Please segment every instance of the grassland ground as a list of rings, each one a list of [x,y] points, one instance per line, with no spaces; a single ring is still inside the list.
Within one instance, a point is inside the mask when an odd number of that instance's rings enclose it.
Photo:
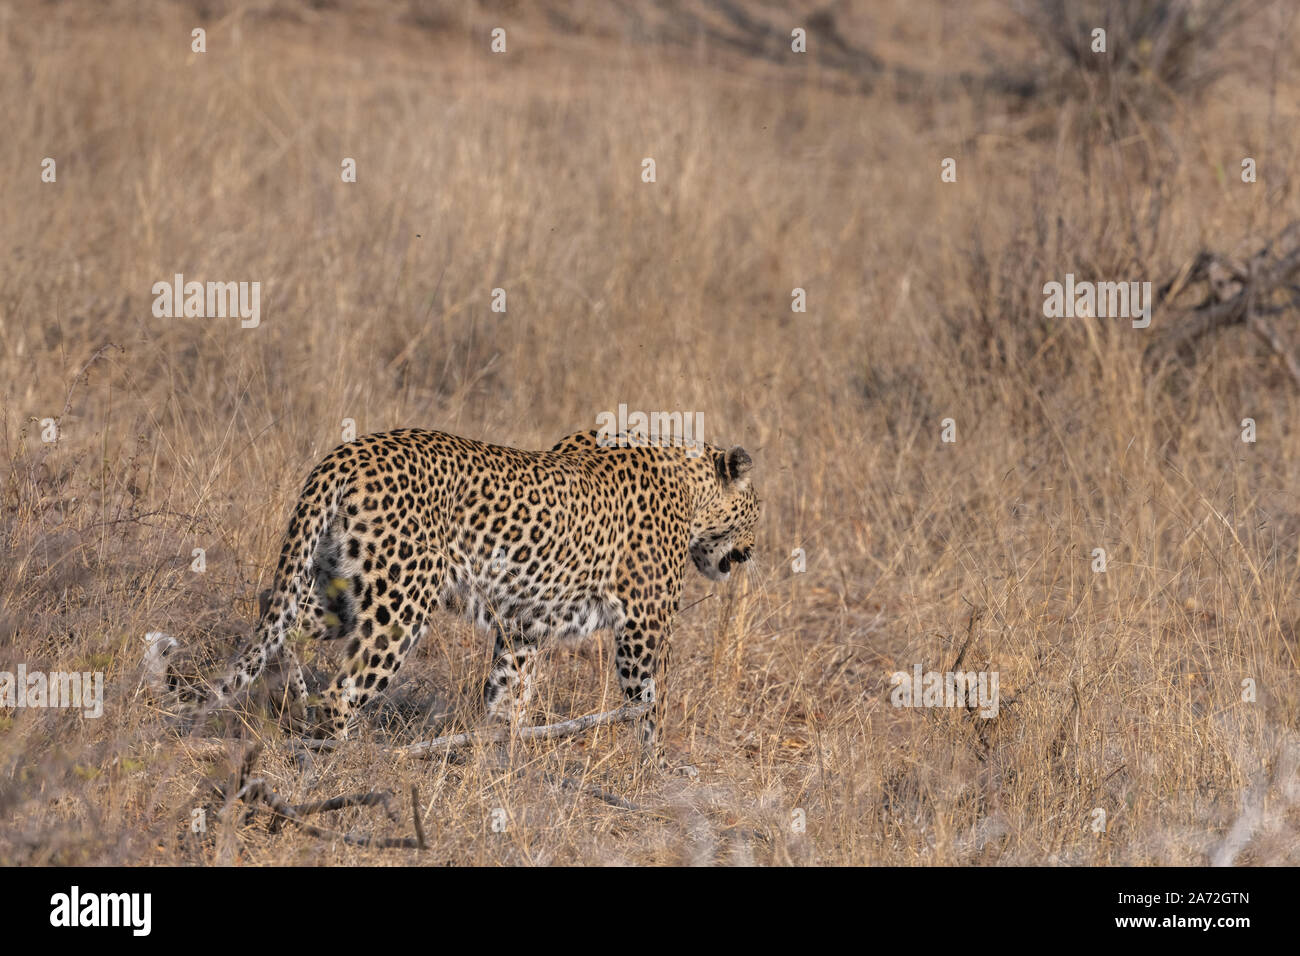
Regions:
[[[1066,276],[1163,283],[1208,249],[1245,257],[1298,217],[1296,18],[1288,3],[1243,4],[1208,27],[1190,20],[1162,47],[1115,19],[1107,69],[1061,45],[1097,5],[1021,5],[1069,15],[1047,20],[991,0],[737,7],[707,0],[642,4],[5,3],[0,9],[0,455],[0,667],[104,672],[104,716],[0,707],[0,864],[302,863],[1293,864],[1299,862],[1297,625],[1300,620],[1300,395],[1281,358],[1243,324],[1152,364],[1146,350],[1182,313],[1159,306],[1147,331],[1123,320],[1045,317],[1042,285]],[[693,575],[674,631],[667,746],[700,769],[695,782],[643,773],[626,727],[415,762],[383,748],[473,726],[489,648],[466,623],[440,620],[350,747],[297,762],[257,698],[227,717],[225,731],[265,742],[258,773],[293,803],[370,788],[420,794],[428,851],[367,849],[223,812],[210,790],[231,768],[167,742],[163,709],[141,690],[142,636],[160,630],[180,639],[196,672],[211,673],[251,631],[300,482],[351,420],[359,433],[416,425],[525,448],[544,448],[618,406],[703,412],[707,439],[750,451],[764,510],[753,567],[719,587]],[[536,722],[609,709],[619,697],[605,640],[542,662]],[[998,716],[891,706],[891,673],[946,669],[999,673]],[[261,322],[153,316],[153,284],[175,276],[261,283]],[[336,831],[407,832],[371,806],[335,813]],[[312,671],[328,671],[329,646],[304,648]],[[808,53],[790,52],[790,29],[808,28]],[[1300,346],[1294,315],[1278,314],[1276,328]],[[489,51],[496,26],[506,28],[507,53]]]

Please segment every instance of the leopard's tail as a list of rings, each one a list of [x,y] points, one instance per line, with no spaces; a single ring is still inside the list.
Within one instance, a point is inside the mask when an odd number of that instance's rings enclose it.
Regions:
[[[297,507],[286,531],[269,598],[251,640],[229,664],[225,676],[215,684],[210,694],[194,709],[204,714],[227,703],[255,681],[267,665],[282,653],[288,634],[297,621],[310,583],[314,579],[318,548],[351,485],[349,470],[332,454],[321,462],[307,479]]]

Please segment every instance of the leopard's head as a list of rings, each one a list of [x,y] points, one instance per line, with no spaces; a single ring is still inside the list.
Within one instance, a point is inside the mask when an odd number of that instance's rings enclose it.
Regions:
[[[712,465],[711,474],[697,507],[692,524],[689,552],[696,567],[704,576],[712,580],[727,580],[733,567],[750,559],[755,541],[755,527],[759,511],[758,500],[750,479],[753,461],[743,448],[736,446],[725,452],[709,446],[704,457]]]

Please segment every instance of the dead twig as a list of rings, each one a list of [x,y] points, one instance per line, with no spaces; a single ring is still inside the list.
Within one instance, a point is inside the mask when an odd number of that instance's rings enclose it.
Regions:
[[[982,618],[986,609],[972,607],[969,617],[965,638],[955,659],[948,669],[949,674],[959,671],[973,638],[975,626]]]
[[[391,805],[392,794],[387,791],[371,791],[369,792],[346,795],[320,801],[296,805],[294,809],[300,816],[307,816],[354,806],[369,806],[382,805],[392,820],[397,818],[392,810]]]
[[[1281,357],[1293,381],[1300,387],[1300,364],[1293,353],[1285,346],[1276,330],[1260,316],[1252,313],[1248,315],[1247,323],[1249,328],[1259,337],[1268,344],[1277,355]]]
[[[617,808],[637,812],[645,812],[649,809],[590,784],[586,784],[570,777],[546,773],[542,776],[548,783],[573,792],[585,793],[594,797],[599,800]]]
[[[426,841],[421,818],[420,805],[417,785],[412,784],[410,793],[412,806],[413,822],[418,849],[423,850],[426,848]]]
[[[300,818],[326,812],[336,811],[348,807],[374,806],[378,805],[383,807],[388,818],[395,822],[398,818],[391,805],[392,795],[389,791],[372,791],[340,796],[324,800],[295,805],[291,807]],[[283,822],[282,817],[274,817],[268,827],[269,832],[278,832]]]

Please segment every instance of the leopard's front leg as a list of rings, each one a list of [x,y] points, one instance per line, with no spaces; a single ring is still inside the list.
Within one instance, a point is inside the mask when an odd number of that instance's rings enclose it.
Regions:
[[[637,728],[645,760],[663,770],[674,769],[665,758],[659,739],[665,708],[664,664],[671,631],[672,604],[665,603],[636,606],[626,617],[616,634],[615,665],[625,700],[629,703],[650,703],[650,709],[638,719]],[[678,767],[676,771],[695,776],[693,767]]]
[[[624,621],[616,636],[615,665],[623,693],[628,703],[647,702],[653,706],[637,721],[637,730],[647,759],[658,759],[657,729],[661,721],[663,706],[659,663],[661,643],[668,637],[668,623],[657,615],[644,615]]]

